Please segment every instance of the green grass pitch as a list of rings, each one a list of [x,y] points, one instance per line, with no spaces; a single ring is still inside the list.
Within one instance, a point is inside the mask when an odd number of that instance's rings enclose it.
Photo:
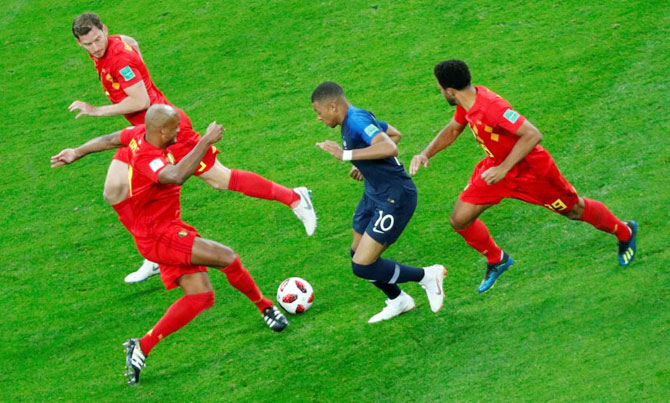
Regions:
[[[0,5],[1,200],[0,229],[0,401],[390,401],[667,401],[670,395],[670,285],[667,218],[669,200],[670,9],[664,2],[638,1],[494,2],[391,1],[136,1],[132,2],[9,0]],[[283,205],[212,190],[195,178],[182,189],[183,217],[204,235],[235,248],[266,294],[272,297],[280,281],[292,275],[307,278],[316,290],[315,304],[306,315],[290,317],[291,325],[282,335],[269,332],[251,304],[228,285],[223,275],[211,269],[217,305],[155,347],[138,388],[124,385],[122,340],[143,335],[181,293],[165,291],[157,278],[129,287],[122,278],[142,262],[131,239],[102,198],[102,184],[112,153],[94,154],[70,167],[51,171],[48,158],[61,149],[127,126],[123,118],[75,118],[66,108],[75,99],[107,104],[90,59],[75,43],[70,28],[73,18],[84,11],[98,12],[111,31],[136,37],[154,80],[171,102],[185,109],[200,132],[215,118],[226,126],[219,159],[229,167],[251,170],[288,186],[309,185],[320,218],[316,236],[307,239],[298,220]],[[420,193],[417,211],[402,237],[384,256],[414,265],[446,264],[446,307],[435,316],[416,283],[402,287],[417,300],[417,309],[391,321],[370,327],[365,321],[383,307],[383,294],[350,272],[350,219],[363,187],[347,177],[348,167],[314,146],[318,140],[339,140],[339,132],[320,125],[311,109],[310,92],[324,79],[340,82],[353,104],[368,109],[404,132],[399,158],[406,165],[449,120],[454,110],[441,97],[431,72],[435,63],[451,57],[468,61],[475,81],[503,95],[542,131],[546,148],[581,195],[603,201],[618,216],[640,222],[639,255],[628,269],[617,267],[615,238],[536,207],[510,200],[482,215],[496,240],[518,261],[491,292],[479,296],[475,290],[484,272],[484,261],[449,228],[448,213],[482,153],[468,131],[414,178]]]

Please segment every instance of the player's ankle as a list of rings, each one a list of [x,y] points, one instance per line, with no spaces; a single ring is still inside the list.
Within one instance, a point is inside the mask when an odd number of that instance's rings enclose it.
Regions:
[[[301,199],[300,195],[296,192],[293,189],[293,193],[294,197],[290,204],[290,208],[293,209],[294,209],[299,206]]]

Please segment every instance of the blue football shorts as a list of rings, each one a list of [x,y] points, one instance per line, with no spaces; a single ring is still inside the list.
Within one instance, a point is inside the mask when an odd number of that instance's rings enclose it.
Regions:
[[[367,233],[375,240],[383,245],[389,245],[393,243],[398,239],[410,220],[417,206],[417,192],[414,190],[406,190],[401,197],[397,197],[383,201],[371,198],[366,194],[363,195],[355,211],[353,218],[353,229],[357,232],[361,234]]]

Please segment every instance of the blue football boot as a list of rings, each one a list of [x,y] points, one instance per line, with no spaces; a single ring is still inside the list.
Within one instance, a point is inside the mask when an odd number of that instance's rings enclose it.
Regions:
[[[477,290],[479,293],[483,293],[487,291],[492,288],[496,281],[498,277],[510,267],[514,262],[513,258],[505,252],[503,250],[503,255],[500,262],[491,264],[492,263],[487,264],[487,268],[485,276]]]
[[[633,220],[626,222],[626,225],[630,228],[631,232],[631,237],[629,241],[623,242],[620,241],[618,244],[618,261],[620,266],[624,267],[630,265],[633,261],[636,254],[636,239],[638,231],[638,223]]]

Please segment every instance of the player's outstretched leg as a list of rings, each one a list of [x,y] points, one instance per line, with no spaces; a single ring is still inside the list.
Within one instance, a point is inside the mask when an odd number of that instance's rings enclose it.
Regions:
[[[139,381],[141,371],[145,366],[145,362],[146,358],[140,347],[140,340],[136,338],[132,338],[125,341],[123,344],[126,354],[126,370],[125,375],[127,378],[128,385],[136,385]]]
[[[259,310],[269,328],[276,332],[281,332],[290,324],[285,316],[279,311],[269,299],[265,298],[256,284],[248,270],[242,266],[240,259],[237,256],[234,262],[220,270],[223,271],[231,285],[246,296]]]
[[[130,284],[142,282],[146,280],[151,277],[160,273],[159,265],[147,259],[145,259],[143,263],[136,271],[129,274],[125,277],[124,282]]]
[[[388,299],[385,301],[386,305],[380,312],[371,317],[367,322],[371,324],[391,319],[401,314],[409,311],[415,308],[415,303],[412,297],[407,294],[403,291],[401,291],[400,295],[394,299]]]
[[[278,184],[252,172],[235,169],[230,170],[230,178],[227,186],[228,190],[240,192],[248,196],[258,198],[278,201],[293,209],[297,217],[302,221],[308,236],[310,236],[314,233],[316,226],[316,215],[311,202],[311,197],[307,188],[301,187],[290,189]],[[202,179],[208,180],[206,176]]]
[[[504,272],[509,269],[510,266],[514,264],[513,258],[505,252],[503,250],[501,260],[496,263],[488,263],[486,272],[485,276],[477,290],[479,293],[483,293],[487,291],[493,287],[496,281],[500,275]]]
[[[248,298],[259,310],[269,328],[276,332],[280,332],[288,326],[288,321],[276,308],[268,310],[268,308],[273,308],[274,304],[268,299],[264,297],[253,278],[247,269],[243,267],[239,256],[230,248],[215,241],[196,237],[193,241],[193,247],[191,250],[191,263],[195,265],[202,266],[216,267],[224,273],[229,283]],[[279,315],[275,314],[276,311]]]
[[[631,233],[631,238],[627,241],[619,241],[618,246],[618,257],[619,265],[623,267],[630,265],[634,259],[636,254],[636,241],[638,230],[638,223],[633,220],[625,222],[630,229]]]
[[[443,281],[447,273],[446,269],[440,264],[424,267],[424,278],[418,283],[423,287],[426,292],[432,312],[437,312],[442,308],[445,295],[443,289]]]

